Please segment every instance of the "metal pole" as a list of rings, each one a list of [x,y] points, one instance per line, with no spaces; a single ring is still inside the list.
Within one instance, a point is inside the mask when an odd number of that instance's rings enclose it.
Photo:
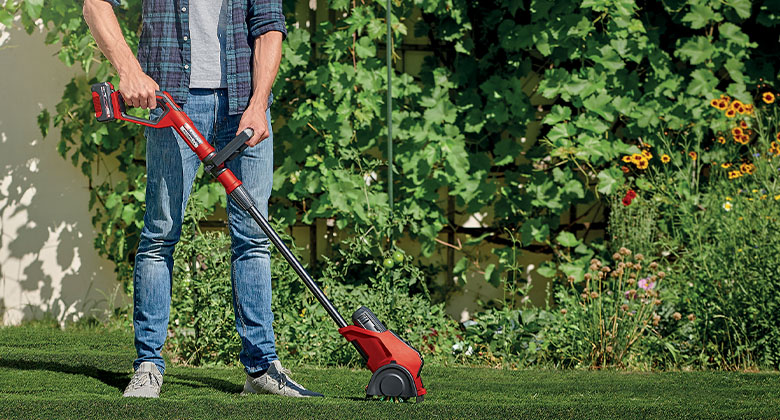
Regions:
[[[284,243],[277,233],[273,229],[257,208],[256,206],[250,206],[247,210],[272,242],[288,262],[325,309],[338,326],[340,328],[346,327],[348,324],[331,302]]]
[[[391,91],[392,81],[392,44],[391,21],[391,14],[392,0],[387,0],[386,16],[387,26],[387,77],[388,81],[387,92],[387,140],[388,162],[388,188],[390,208],[390,214],[392,218],[394,201],[393,192],[393,171],[394,167],[393,158],[392,129],[392,95]]]

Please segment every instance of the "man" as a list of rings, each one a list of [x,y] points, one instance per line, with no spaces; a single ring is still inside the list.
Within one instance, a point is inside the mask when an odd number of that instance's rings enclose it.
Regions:
[[[119,0],[85,0],[83,10],[85,19],[99,47],[115,68],[120,78],[119,89],[128,105],[152,109],[151,118],[157,117],[162,110],[156,109],[155,90],[167,90],[209,141],[219,149],[247,127],[255,132],[241,157],[227,164],[255,199],[260,210],[267,216],[267,203],[272,187],[273,140],[268,109],[272,101],[271,87],[278,71],[286,28],[280,0],[144,0],[142,33],[136,58],[126,43],[112,7],[119,5]],[[200,161],[171,128],[157,129],[147,128],[147,173],[146,212],[134,269],[134,326],[137,357],[134,363],[135,373],[124,393],[125,397],[158,397],[165,368],[161,352],[167,333],[170,305],[174,246],[179,240],[185,207]],[[289,378],[289,371],[281,367],[276,354],[272,325],[269,240],[250,216],[229,200],[228,215],[232,244],[232,270],[233,302],[237,330],[242,342],[240,358],[247,374],[242,394],[265,393],[302,397],[323,395],[307,390]]]

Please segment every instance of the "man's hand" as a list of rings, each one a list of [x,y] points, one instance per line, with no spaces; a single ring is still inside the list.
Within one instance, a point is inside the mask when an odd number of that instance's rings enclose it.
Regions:
[[[159,85],[150,77],[141,71],[136,71],[126,75],[120,75],[119,91],[127,104],[134,107],[147,108],[153,109],[156,108],[156,96],[155,92],[159,90]]]
[[[247,128],[251,128],[254,132],[253,136],[245,143],[249,146],[253,147],[270,136],[268,128],[268,122],[266,116],[266,106],[263,105],[251,104],[244,112],[240,121],[239,126],[237,131],[237,135]]]

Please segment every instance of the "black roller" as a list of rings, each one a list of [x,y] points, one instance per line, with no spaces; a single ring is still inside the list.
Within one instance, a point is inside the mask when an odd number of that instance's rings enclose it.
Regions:
[[[380,396],[409,399],[417,396],[416,386],[413,378],[409,371],[402,366],[393,362],[377,369],[372,376],[370,381],[366,389],[367,396]]]

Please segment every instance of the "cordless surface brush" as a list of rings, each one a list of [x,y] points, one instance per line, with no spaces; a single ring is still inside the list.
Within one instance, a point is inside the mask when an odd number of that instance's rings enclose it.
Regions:
[[[253,133],[251,129],[244,130],[220,151],[216,151],[197,129],[192,121],[167,92],[156,91],[156,104],[164,110],[163,114],[154,120],[127,115],[124,101],[119,91],[115,91],[109,82],[94,84],[91,89],[96,118],[102,122],[120,120],[156,128],[173,128],[204,164],[204,169],[221,183],[230,197],[244,210],[250,214],[339,327],[339,333],[352,343],[365,360],[367,367],[374,373],[366,389],[367,397],[376,396],[421,401],[426,393],[420,375],[423,364],[421,354],[407,342],[385,327],[372,311],[362,305],[352,316],[353,325],[349,325],[260,212],[240,181],[224,164],[240,155]]]

